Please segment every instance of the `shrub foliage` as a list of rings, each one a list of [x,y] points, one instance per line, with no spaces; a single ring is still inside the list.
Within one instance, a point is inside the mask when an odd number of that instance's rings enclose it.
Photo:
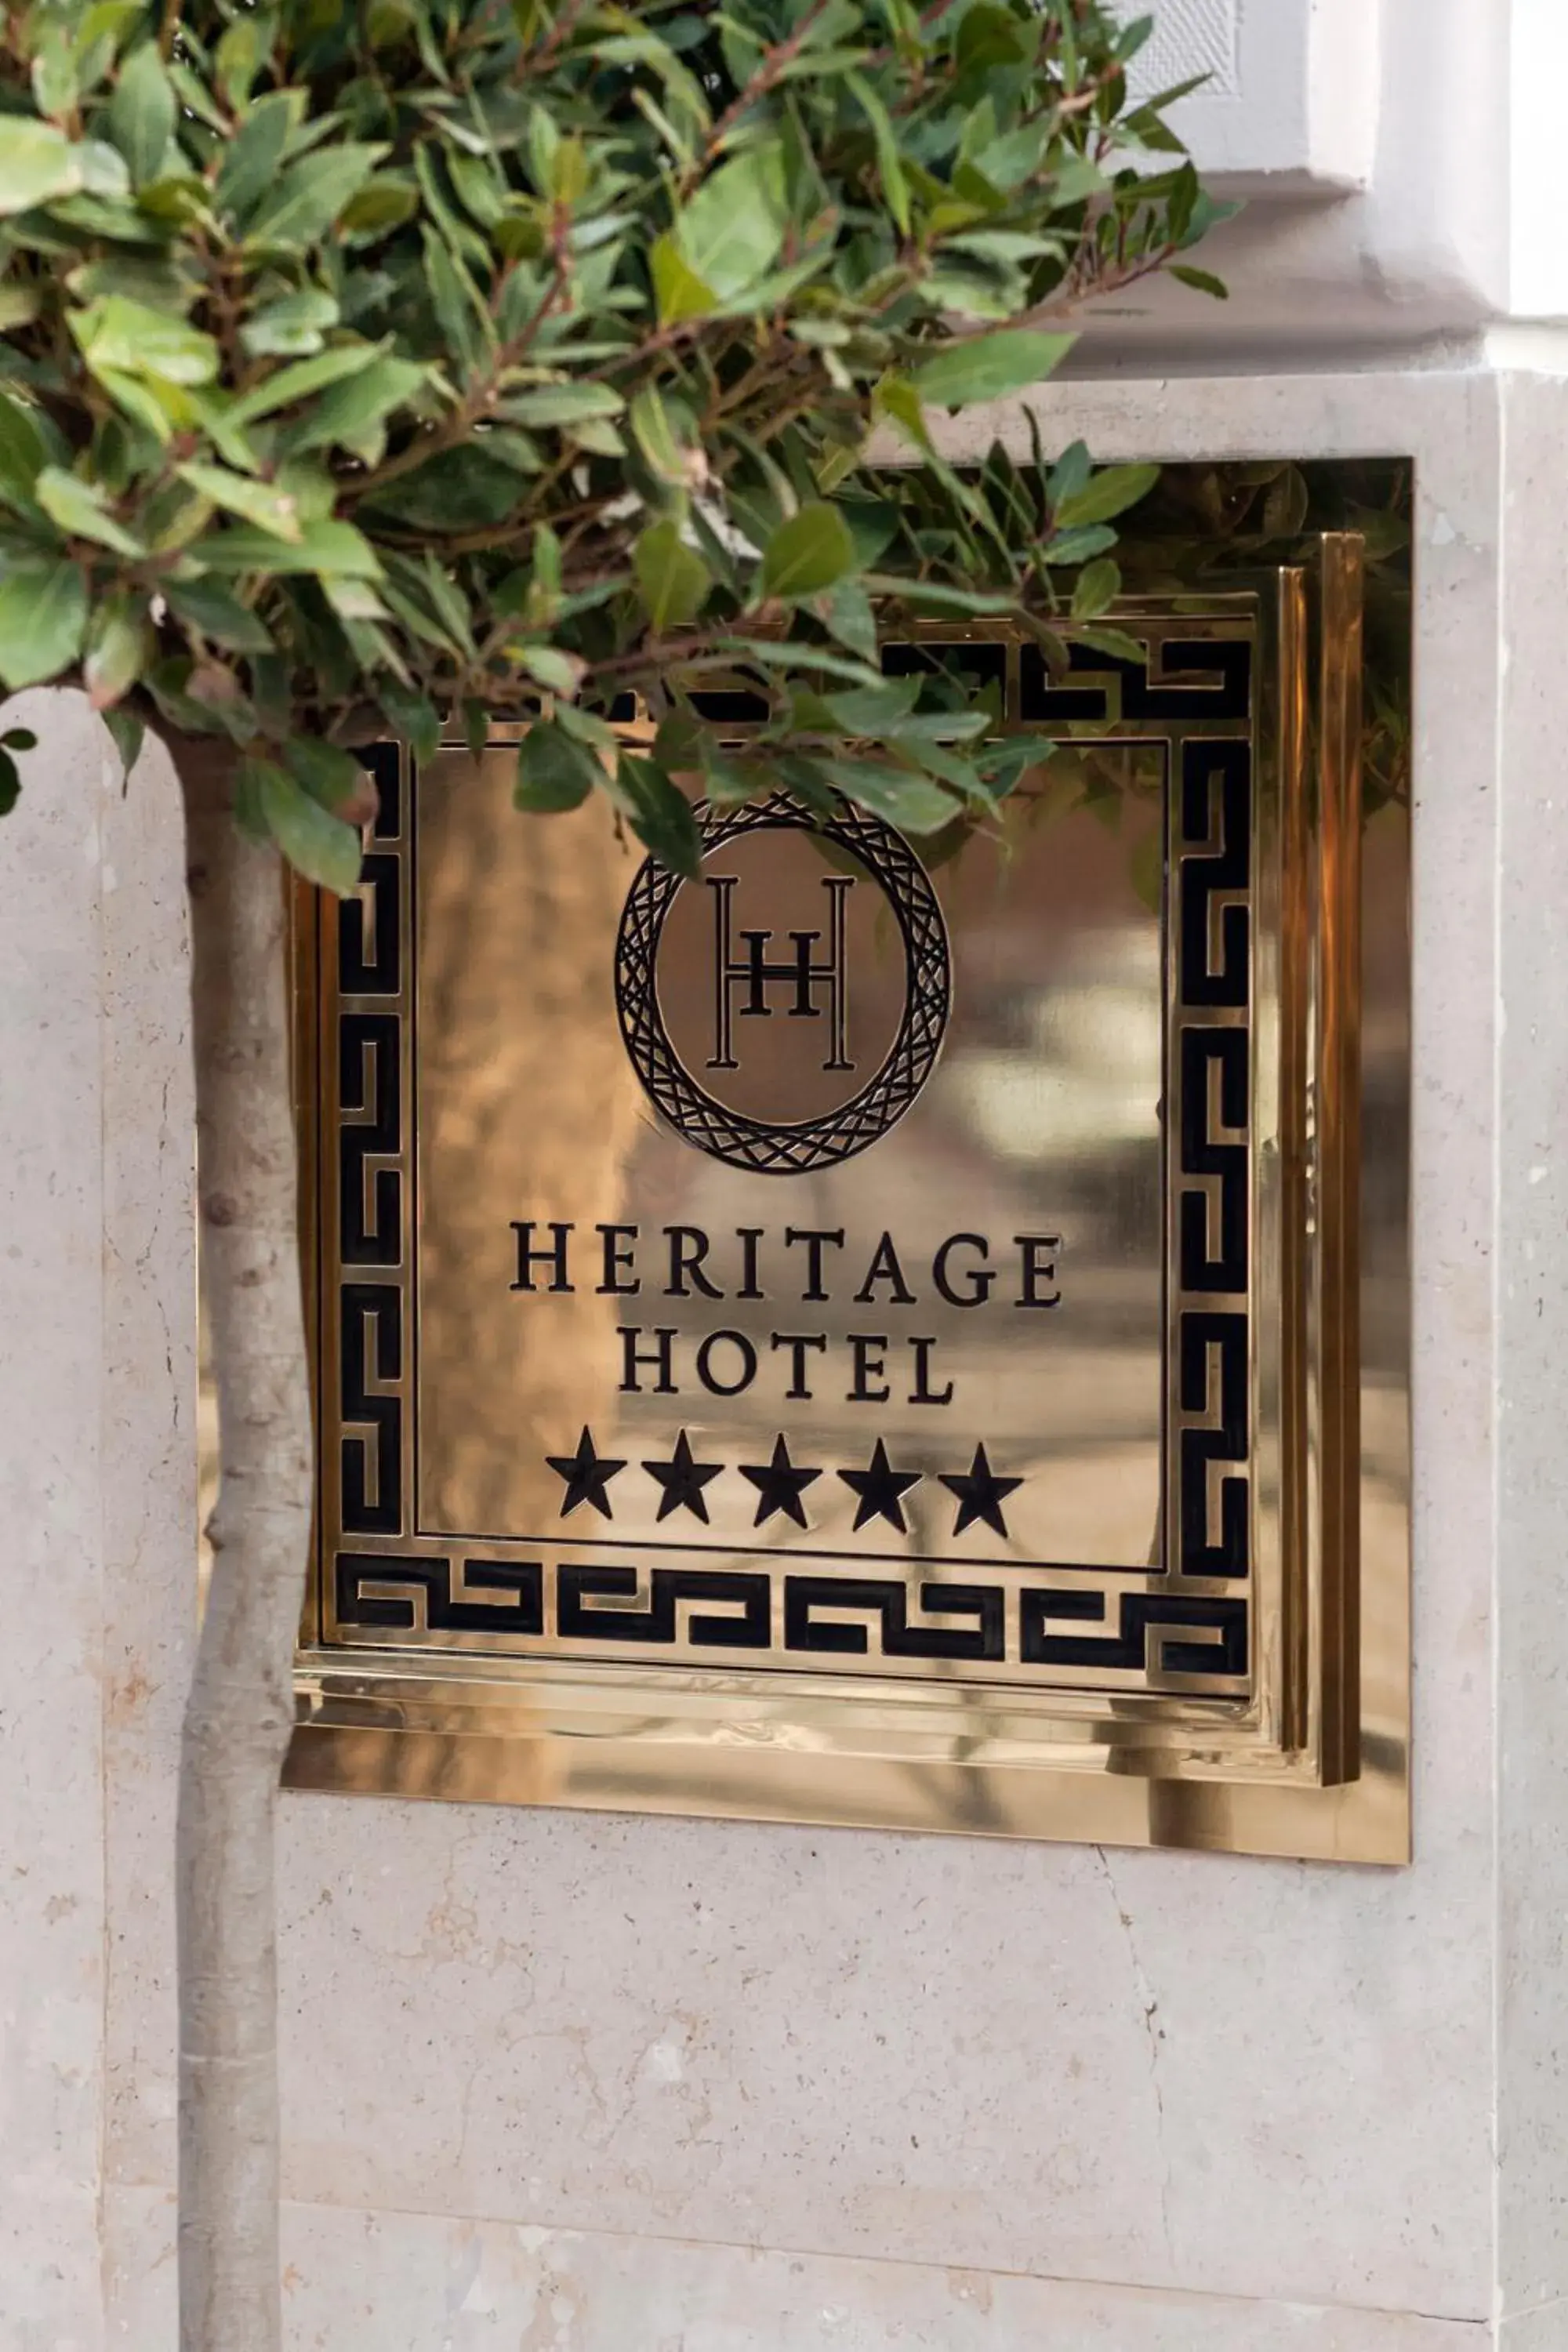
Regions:
[[[1215,215],[1156,102],[1130,103],[1125,71],[1145,35],[1084,0],[279,0],[271,5],[43,0],[6,14],[0,46],[0,681],[82,681],[130,757],[145,723],[233,741],[241,822],[332,887],[358,872],[353,743],[391,732],[426,751],[454,725],[477,747],[498,718],[531,720],[517,757],[520,805],[563,810],[604,788],[644,842],[680,866],[696,856],[687,780],[721,803],[783,783],[811,803],[844,793],[916,834],[984,815],[1016,778],[1019,755],[952,679],[883,677],[877,635],[920,621],[1021,613],[1055,655],[1063,607],[1092,624],[1117,593],[1113,522],[1150,485],[1151,467],[1092,469],[1084,449],[956,469],[940,453],[942,415],[1029,392],[1059,362],[1082,303],[1164,268],[1218,291],[1178,257]],[[768,715],[738,748],[691,699],[741,686]],[[647,721],[632,741],[609,723],[633,696]]]

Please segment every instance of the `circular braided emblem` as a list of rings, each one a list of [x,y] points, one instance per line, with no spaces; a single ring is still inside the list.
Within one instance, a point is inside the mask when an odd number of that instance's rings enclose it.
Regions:
[[[626,898],[616,945],[616,999],[626,1049],[651,1101],[683,1140],[731,1166],[765,1174],[801,1174],[842,1162],[879,1139],[912,1105],[933,1070],[950,1013],[951,982],[946,928],[928,876],[904,837],[880,819],[847,805],[825,818],[783,793],[733,811],[698,806],[703,872],[692,883],[649,857],[639,869]]]

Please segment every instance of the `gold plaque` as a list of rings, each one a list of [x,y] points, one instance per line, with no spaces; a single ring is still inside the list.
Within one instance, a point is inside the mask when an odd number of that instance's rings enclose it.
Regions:
[[[1077,642],[1059,678],[1027,639],[944,631],[885,652],[894,675],[940,661],[987,693],[1042,754],[991,824],[922,845],[863,810],[813,811],[789,797],[701,810],[701,875],[684,882],[645,857],[602,803],[544,821],[511,812],[510,753],[443,751],[416,779],[389,756],[363,892],[343,906],[302,896],[298,928],[322,1480],[289,1780],[298,1786],[1397,1860],[1406,1853],[1403,832],[1362,854],[1361,542],[1342,532],[1303,545],[1290,565],[1118,610],[1139,660]]]

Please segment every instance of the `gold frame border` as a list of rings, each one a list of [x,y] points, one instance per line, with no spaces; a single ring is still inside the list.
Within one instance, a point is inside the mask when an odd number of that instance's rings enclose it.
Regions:
[[[321,1647],[312,1576],[296,1680],[299,1718],[284,1780],[297,1789],[1231,1851],[1386,1864],[1409,1859],[1408,1475],[1396,1540],[1384,1540],[1367,1567],[1381,1594],[1380,1643],[1360,1645],[1361,1534],[1368,1467],[1361,1454],[1359,1317],[1361,548],[1352,534],[1324,534],[1319,563],[1225,583],[1262,596],[1273,701],[1264,707],[1259,772],[1280,836],[1260,867],[1260,887],[1278,887],[1279,972],[1258,1003],[1280,1005],[1278,1055],[1257,1060],[1281,1072],[1278,1162],[1272,1213],[1280,1220],[1280,1296],[1258,1300],[1251,1322],[1279,1317],[1279,1550],[1287,1563],[1269,1627],[1261,1589],[1258,1636],[1278,1643],[1278,1722],[1183,1718],[1180,1699],[1142,1703],[1137,1721],[1097,1694],[1094,1711],[1016,1709],[1007,1693],[792,1675],[787,1691],[763,1694],[661,1668],[656,1690],[633,1666],[531,1662],[527,1684],[466,1655],[447,1674],[384,1652],[363,1662]],[[321,1042],[315,922],[297,919],[295,967],[309,1315],[318,1321],[316,1062]],[[1399,1402],[1407,1430],[1408,1368]]]

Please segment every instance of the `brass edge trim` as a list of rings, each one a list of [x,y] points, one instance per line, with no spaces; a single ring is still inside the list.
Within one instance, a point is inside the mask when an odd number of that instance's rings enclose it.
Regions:
[[[1279,1305],[1281,1545],[1287,1565],[1282,1740],[1289,1748],[1315,1748],[1321,1711],[1312,1680],[1312,1625],[1315,1578],[1307,1491],[1310,1474],[1309,1318],[1307,1311],[1310,1139],[1307,1111],[1311,942],[1309,612],[1307,574],[1294,568],[1280,573],[1278,600],[1279,662],[1275,731],[1280,822],[1279,1020],[1281,1281]]]
[[[442,1700],[468,1722],[435,1727],[407,1687],[408,1654],[321,1652],[319,1549],[297,1674],[300,1718],[284,1779],[290,1787],[869,1826],[1183,1846],[1379,1864],[1408,1858],[1407,1790],[1388,1805],[1392,1762],[1379,1754],[1373,1784],[1356,1785],[1363,1698],[1355,1635],[1361,1488],[1359,1316],[1360,541],[1327,534],[1311,573],[1320,637],[1315,674],[1307,646],[1307,574],[1272,572],[1280,693],[1261,719],[1257,751],[1277,763],[1282,992],[1278,1041],[1281,1086],[1281,1341],[1288,1314],[1300,1318],[1304,1370],[1293,1393],[1279,1391],[1281,1490],[1298,1498],[1281,1537],[1286,1645],[1280,1751],[1251,1751],[1239,1778],[1207,1781],[1190,1775],[1238,1769],[1235,1754],[1166,1758],[1153,1780],[1128,1750],[1086,1740],[1049,1757],[992,1719],[1000,1738],[954,1744],[919,1767],[928,1802],[911,1801],[912,1774],[853,1727],[850,1689],[826,1694],[797,1728],[735,1723],[726,1741],[694,1732],[677,1697],[646,1735],[623,1736],[612,1698],[597,1720],[562,1689],[512,1686],[483,1725],[462,1704],[476,1695],[434,1678]],[[321,1149],[320,1106],[336,1074],[321,950],[335,930],[335,906],[294,932],[299,1066],[317,1078],[300,1109],[301,1156],[310,1202],[303,1245],[335,1233],[334,1165]],[[1207,617],[1241,614],[1258,583],[1240,593],[1196,598]],[[335,1377],[335,1339],[321,1338],[319,1434]],[[1310,736],[1321,730],[1322,809],[1314,812]],[[997,630],[932,625],[921,635],[995,636]],[[405,1225],[402,1279],[412,1281],[412,1232]],[[1321,1615],[1322,1644],[1309,1643],[1305,1621]],[[1289,1448],[1308,1478],[1284,1475]],[[1305,1104],[1312,1068],[1313,1118],[1291,1107]],[[1312,815],[1322,821],[1316,858],[1311,852]],[[1289,1055],[1303,1083],[1285,1085]],[[905,1748],[902,1722],[886,1746]]]
[[[1315,1230],[1319,1290],[1320,1555],[1323,1779],[1329,1784],[1353,1779],[1360,1770],[1361,1199],[1362,799],[1361,780],[1363,551],[1359,535],[1325,534],[1321,579],[1321,759],[1320,762],[1317,1059],[1313,1077],[1319,1162]]]

